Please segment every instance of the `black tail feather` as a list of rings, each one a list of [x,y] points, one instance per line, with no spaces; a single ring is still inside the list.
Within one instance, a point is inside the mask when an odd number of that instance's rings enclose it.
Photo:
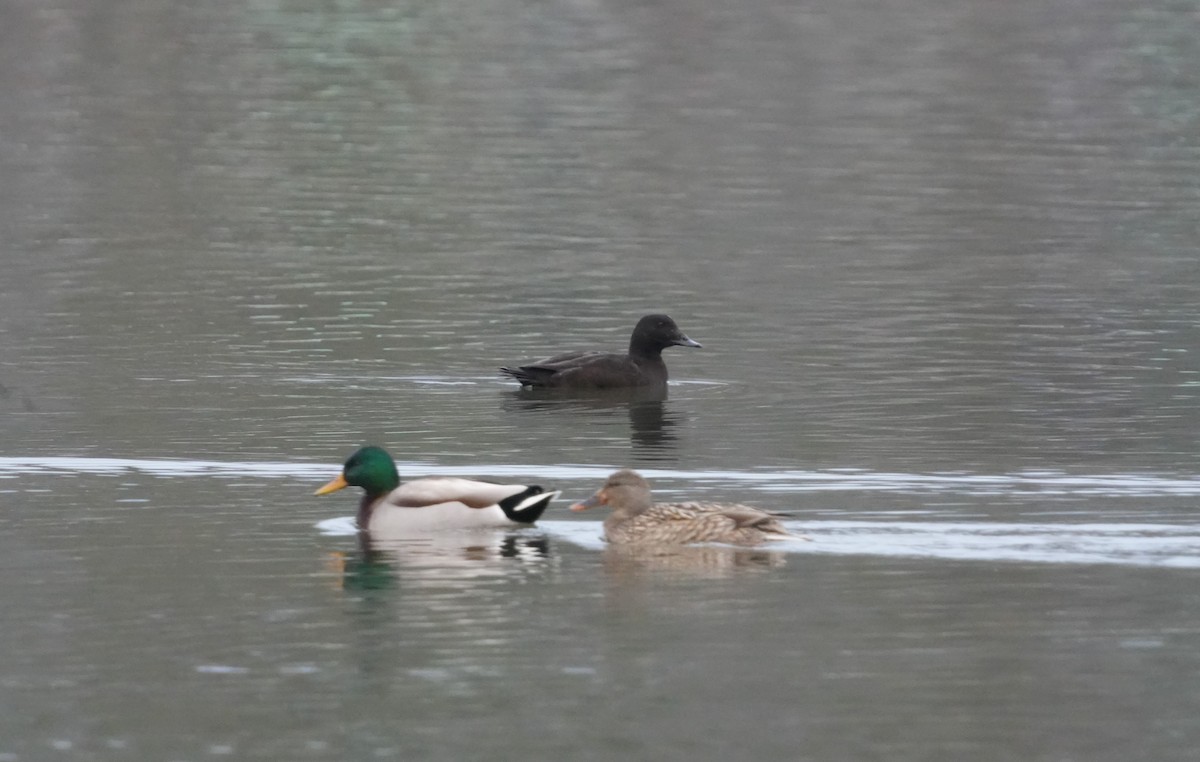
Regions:
[[[538,485],[532,485],[521,492],[499,501],[499,505],[505,514],[507,518],[515,522],[531,524],[537,521],[551,502],[559,493],[555,492],[547,493]],[[527,502],[532,497],[543,495],[543,499]]]

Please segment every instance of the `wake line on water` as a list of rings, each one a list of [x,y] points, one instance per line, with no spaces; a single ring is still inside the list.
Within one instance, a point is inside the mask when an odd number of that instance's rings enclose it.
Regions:
[[[693,484],[741,484],[760,492],[874,492],[919,494],[950,493],[978,495],[1024,493],[1049,495],[1108,496],[1200,496],[1200,476],[1169,476],[1149,474],[1115,474],[1081,475],[1050,471],[1026,472],[993,475],[962,473],[900,473],[845,469],[817,471],[795,470],[767,471],[640,469],[648,478],[684,480]],[[125,475],[142,474],[165,477],[276,478],[324,480],[340,470],[340,464],[83,457],[0,457],[0,479],[37,474],[62,475]],[[442,466],[417,462],[398,462],[401,475],[465,476],[536,481],[547,485],[570,480],[591,483],[602,481],[616,466],[551,465],[508,465]]]
[[[859,520],[787,521],[788,528],[809,537],[811,542],[777,542],[759,546],[755,551],[788,554],[933,559],[970,562],[1008,562],[1065,565],[1095,564],[1184,569],[1200,569],[1200,527],[1175,524],[1122,523],[1113,522],[1080,524],[973,522],[894,522]],[[544,520],[520,533],[540,533],[595,552],[605,550],[600,521]],[[352,515],[320,521],[315,528],[323,534],[333,536],[351,536],[357,533]],[[455,544],[453,533],[442,536],[445,554],[451,559],[462,559],[461,543]],[[477,545],[480,535],[472,533],[469,542]],[[661,549],[649,556],[669,554]],[[731,546],[711,546],[727,548],[731,553],[737,551]],[[498,537],[508,533],[504,530],[495,530]]]
[[[810,547],[795,548],[806,553],[926,558],[968,561],[1004,561],[1061,564],[1108,564],[1181,568],[1200,568],[1200,527],[1174,524],[1122,523],[1052,524],[1047,523],[816,521],[796,525],[815,538]]]

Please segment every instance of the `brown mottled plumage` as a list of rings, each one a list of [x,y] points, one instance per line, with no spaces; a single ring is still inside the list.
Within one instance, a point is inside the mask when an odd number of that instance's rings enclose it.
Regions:
[[[614,544],[680,544],[707,542],[752,546],[774,539],[807,539],[789,533],[772,514],[747,505],[692,502],[667,504],[653,504],[649,483],[634,470],[624,469],[612,474],[601,489],[590,498],[572,506],[572,511],[581,511],[599,505],[608,505],[613,513],[604,520],[605,539]]]

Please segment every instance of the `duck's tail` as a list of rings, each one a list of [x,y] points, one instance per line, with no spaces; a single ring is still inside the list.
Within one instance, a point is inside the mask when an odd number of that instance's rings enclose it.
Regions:
[[[560,491],[544,492],[540,486],[532,485],[524,490],[502,500],[498,504],[509,520],[520,523],[532,523],[538,520],[553,499],[560,495]]]
[[[518,381],[523,387],[532,388],[555,388],[559,371],[553,368],[542,367],[537,365],[527,365],[516,367],[501,367],[499,372]]]
[[[806,535],[794,533],[777,524],[771,528],[762,527],[767,540],[774,541],[811,542],[812,538]]]
[[[499,372],[516,380],[523,386],[534,386],[536,382],[535,376],[523,367],[501,367]]]
[[[773,518],[779,514],[772,513],[770,516],[753,525],[765,535],[764,539],[771,541],[812,541],[812,538],[804,535],[794,533],[787,529],[778,519]]]

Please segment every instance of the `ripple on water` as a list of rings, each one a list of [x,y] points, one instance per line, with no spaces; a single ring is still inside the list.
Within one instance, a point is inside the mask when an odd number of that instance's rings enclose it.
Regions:
[[[1200,529],[1186,524],[1137,521],[1057,523],[974,521],[937,521],[938,513],[928,513],[929,520],[912,521],[917,512],[842,512],[837,520],[790,521],[791,527],[814,538],[812,543],[783,543],[771,547],[787,553],[921,557],[957,560],[1119,564],[1187,568],[1200,567]],[[857,491],[893,493],[985,495],[1012,494],[1138,497],[1148,495],[1178,497],[1200,494],[1200,478],[1143,474],[1108,474],[1084,475],[1045,471],[995,475],[962,473],[912,474],[855,470],[762,472],[754,471],[691,471],[646,469],[650,478],[685,479],[690,483],[734,483],[769,492]],[[86,474],[113,476],[137,472],[178,478],[246,476],[324,480],[336,465],[290,462],[256,462],[64,457],[0,457],[0,478],[37,473],[70,477]],[[434,475],[533,476],[558,482],[577,480],[588,488],[607,475],[609,468],[576,465],[443,467],[408,462],[402,465],[404,471]],[[542,521],[539,531],[585,548],[603,549],[598,521]],[[346,536],[356,533],[352,516],[325,519],[316,526],[321,533]]]
[[[969,495],[991,495],[1013,493],[1090,496],[1200,496],[1200,477],[1147,474],[1070,474],[1052,471],[1023,472],[1004,474],[878,472],[855,469],[761,471],[714,470],[640,469],[649,478],[686,480],[691,483],[735,483],[763,492],[832,492],[953,493]],[[78,457],[0,457],[0,477],[33,474],[86,474],[113,475],[137,472],[158,476],[241,476],[321,479],[340,466],[333,464],[294,462],[260,462]],[[615,466],[474,464],[469,466],[442,466],[417,462],[397,462],[401,472],[435,476],[528,477],[561,481],[577,480],[589,482],[605,478]]]
[[[782,541],[763,546],[780,553],[923,558],[965,561],[1064,564],[1106,564],[1200,569],[1200,527],[1181,525],[1141,523],[1109,523],[1073,524],[977,522],[840,520],[836,521],[785,521],[790,530],[808,537],[811,541]],[[539,521],[536,530],[590,551],[605,549],[600,521]],[[352,536],[357,534],[353,517],[347,516],[320,521],[315,528],[328,536]],[[453,543],[446,547],[458,550]]]

